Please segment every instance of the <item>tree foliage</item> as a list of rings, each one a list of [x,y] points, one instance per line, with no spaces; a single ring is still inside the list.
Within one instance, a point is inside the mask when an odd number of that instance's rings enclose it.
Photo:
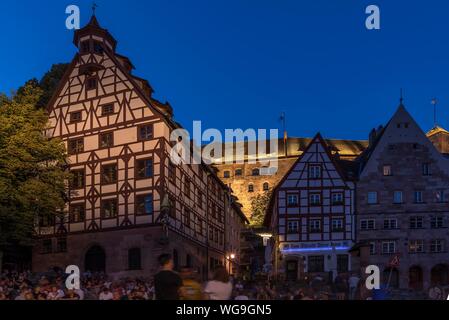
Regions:
[[[64,208],[66,190],[65,183],[67,176],[65,172],[66,158],[65,148],[60,140],[51,139],[44,134],[47,127],[48,118],[44,110],[37,106],[45,93],[36,79],[29,81],[10,98],[4,95],[0,96],[0,250],[7,245],[14,244],[27,245],[31,243],[34,229],[40,218],[54,217]]]
[[[254,227],[261,227],[263,224],[266,213],[271,198],[272,192],[273,191],[265,191],[265,192],[256,196],[252,198],[251,202],[251,206],[252,212],[250,219],[251,225]]]

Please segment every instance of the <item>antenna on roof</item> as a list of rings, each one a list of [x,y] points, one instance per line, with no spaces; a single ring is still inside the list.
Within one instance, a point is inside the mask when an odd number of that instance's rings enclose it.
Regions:
[[[404,99],[403,98],[403,90],[401,87],[400,92],[400,104],[402,107]]]
[[[436,109],[438,102],[439,101],[435,98],[434,97],[431,101],[432,106],[433,104],[434,110],[434,127],[437,127],[437,118]]]

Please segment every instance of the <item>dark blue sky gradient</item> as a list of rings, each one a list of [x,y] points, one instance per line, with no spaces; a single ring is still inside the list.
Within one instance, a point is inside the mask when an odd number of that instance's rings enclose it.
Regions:
[[[173,104],[176,120],[189,129],[193,120],[203,120],[203,126],[217,128],[276,128],[280,126],[279,117],[282,111],[286,111],[289,136],[312,136],[318,131],[329,138],[366,139],[371,128],[385,123],[397,108],[400,88],[404,87],[405,105],[425,131],[433,126],[432,96],[439,98],[439,123],[449,128],[449,2],[445,0],[435,1],[410,1],[318,0],[310,1],[288,0],[166,0],[154,1],[132,0],[98,0],[97,16],[102,26],[110,30],[118,41],[118,52],[129,57],[136,67],[135,74],[149,80],[156,92],[155,97]],[[70,4],[78,4],[82,11],[82,25],[90,18],[91,1],[21,1],[0,1],[0,28],[2,46],[0,52],[0,92],[10,92],[31,77],[40,77],[54,63],[71,61],[76,49],[72,44],[73,32],[65,29],[65,7]],[[365,7],[375,3],[381,8],[381,31],[368,31],[365,27]]]

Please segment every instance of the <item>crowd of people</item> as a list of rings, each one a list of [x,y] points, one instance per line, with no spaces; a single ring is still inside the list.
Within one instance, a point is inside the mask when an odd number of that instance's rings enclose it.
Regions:
[[[197,273],[191,267],[182,267],[179,273],[174,271],[174,264],[170,255],[164,254],[159,257],[160,270],[154,277],[146,279],[127,278],[117,281],[111,281],[104,273],[84,273],[82,276],[80,289],[70,290],[66,288],[65,277],[62,273],[57,273],[37,276],[29,272],[6,272],[0,275],[0,300],[324,300],[387,299],[381,294],[382,290],[366,294],[363,290],[362,282],[354,273],[346,276],[338,275],[331,284],[320,276],[311,277],[306,283],[297,283],[265,281],[242,281],[232,278],[224,267],[217,267],[211,280],[204,283],[200,281]]]

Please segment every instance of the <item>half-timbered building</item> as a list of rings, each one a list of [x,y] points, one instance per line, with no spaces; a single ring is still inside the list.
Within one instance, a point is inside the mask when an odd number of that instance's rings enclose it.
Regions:
[[[87,26],[75,32],[74,43],[78,50],[48,106],[49,121],[48,136],[60,139],[65,143],[68,153],[68,162],[71,178],[68,185],[70,192],[64,218],[53,221],[41,221],[37,230],[40,240],[33,253],[33,271],[45,271],[53,267],[64,268],[68,265],[77,265],[84,271],[105,271],[110,274],[136,274],[150,275],[158,270],[157,257],[163,253],[172,253],[176,266],[186,265],[194,267],[205,276],[218,264],[224,264],[226,257],[226,240],[227,228],[239,229],[234,223],[244,224],[246,220],[242,214],[236,215],[241,219],[229,219],[230,212],[236,208],[227,204],[232,199],[229,190],[218,178],[214,169],[205,165],[174,164],[169,157],[173,145],[170,141],[171,132],[181,126],[173,120],[173,112],[169,103],[162,103],[153,98],[153,89],[147,81],[132,74],[134,67],[130,59],[116,52],[117,42],[109,32],[100,26],[94,15]]]
[[[286,277],[288,281],[303,278],[307,274],[320,274],[348,272],[350,268],[350,258],[348,252],[355,240],[354,210],[354,191],[355,187],[352,174],[352,162],[340,159],[337,154],[332,152],[325,140],[318,134],[310,143],[304,152],[279,184],[274,192],[265,223],[273,232],[271,247],[273,261],[274,273]]]

